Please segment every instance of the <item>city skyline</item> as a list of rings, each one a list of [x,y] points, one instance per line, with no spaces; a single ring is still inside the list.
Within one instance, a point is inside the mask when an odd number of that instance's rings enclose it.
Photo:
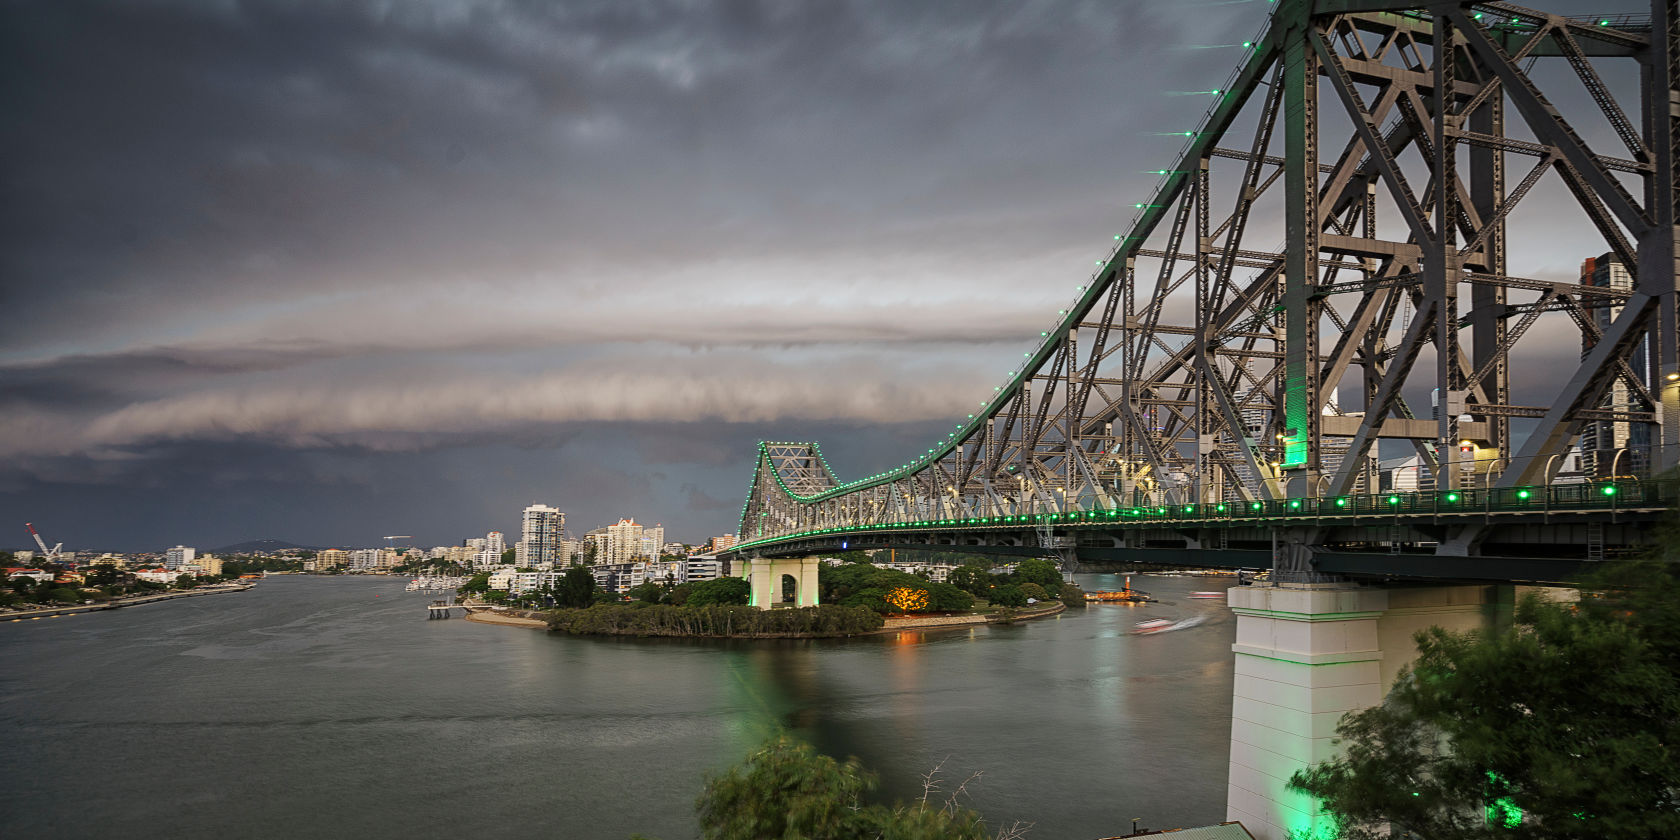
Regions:
[[[31,81],[7,92],[10,180],[2,298],[11,317],[0,352],[0,513],[19,524],[12,543],[26,548],[25,520],[72,547],[221,545],[269,536],[314,545],[373,544],[378,533],[413,532],[442,545],[491,523],[518,534],[509,512],[544,497],[582,521],[609,522],[624,510],[659,510],[671,531],[697,538],[734,531],[758,439],[818,440],[844,479],[894,467],[992,386],[1080,282],[1195,121],[1270,8],[1262,2],[1176,5],[1001,2],[932,10],[889,3],[768,7],[703,3],[632,13],[613,3],[501,8],[499,15],[455,14],[441,4],[313,6],[276,2],[231,6],[15,4],[5,11],[8,77]],[[1600,254],[1563,234],[1513,250],[1513,272],[1572,280],[1582,259]]]

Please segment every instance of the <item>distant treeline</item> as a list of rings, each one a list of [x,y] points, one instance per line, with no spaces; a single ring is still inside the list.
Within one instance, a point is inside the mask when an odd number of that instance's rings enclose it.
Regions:
[[[803,638],[851,636],[879,629],[885,622],[880,614],[867,608],[833,605],[765,610],[741,605],[709,604],[698,606],[634,603],[630,604],[600,604],[586,608],[557,609],[547,613],[551,630],[577,635],[608,635],[766,638],[783,637]]]

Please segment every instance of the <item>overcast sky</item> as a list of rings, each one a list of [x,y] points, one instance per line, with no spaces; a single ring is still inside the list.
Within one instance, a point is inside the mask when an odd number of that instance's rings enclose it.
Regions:
[[[25,519],[70,548],[143,550],[271,537],[318,545],[375,545],[384,534],[410,534],[426,546],[517,527],[518,510],[536,501],[561,506],[574,534],[631,515],[687,542],[734,530],[759,438],[819,440],[843,480],[891,467],[973,405],[1050,323],[1175,152],[1208,103],[1194,92],[1221,84],[1269,9],[1253,2],[904,2],[553,2],[221,0],[85,3],[0,3],[0,111],[5,199],[0,214],[0,535],[0,547],[26,547]]]

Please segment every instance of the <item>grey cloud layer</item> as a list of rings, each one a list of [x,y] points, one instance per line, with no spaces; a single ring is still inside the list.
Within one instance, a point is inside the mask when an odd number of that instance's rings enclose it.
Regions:
[[[7,138],[0,223],[0,503],[8,515],[80,517],[85,487],[118,508],[146,503],[152,519],[104,518],[164,539],[195,514],[151,507],[157,487],[188,497],[208,481],[248,506],[221,514],[258,534],[313,481],[378,474],[382,487],[511,445],[564,455],[564,469],[462,477],[396,499],[470,534],[493,482],[523,497],[594,499],[611,487],[690,514],[689,528],[723,530],[756,435],[829,436],[828,448],[875,470],[985,395],[1068,298],[1176,144],[1150,135],[1193,123],[1203,103],[1154,90],[1210,88],[1236,56],[1159,45],[1239,40],[1259,24],[1260,8],[1211,7],[1190,18],[1168,4],[1085,0],[963,2],[373,2],[108,2],[97,6],[40,0],[0,6],[0,126]],[[614,456],[566,448],[578,429],[607,427],[626,444]],[[346,506],[313,510],[310,528],[362,528]]]

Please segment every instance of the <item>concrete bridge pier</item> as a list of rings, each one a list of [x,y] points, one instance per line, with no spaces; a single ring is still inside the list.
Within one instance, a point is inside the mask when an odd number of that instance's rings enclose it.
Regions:
[[[1260,840],[1331,836],[1332,828],[1310,797],[1286,790],[1287,779],[1297,770],[1335,756],[1334,731],[1343,714],[1379,704],[1402,667],[1416,656],[1412,634],[1432,624],[1459,631],[1490,626],[1510,609],[1510,586],[1381,586],[1341,583],[1275,583],[1233,587],[1227,601],[1237,617],[1227,820],[1239,820]]]
[[[818,568],[821,560],[813,557],[801,558],[755,558],[746,562],[743,574],[750,584],[750,605],[765,609],[785,603],[796,606],[816,606],[819,602],[819,589]],[[783,601],[784,577],[793,577],[796,599],[792,602]]]

